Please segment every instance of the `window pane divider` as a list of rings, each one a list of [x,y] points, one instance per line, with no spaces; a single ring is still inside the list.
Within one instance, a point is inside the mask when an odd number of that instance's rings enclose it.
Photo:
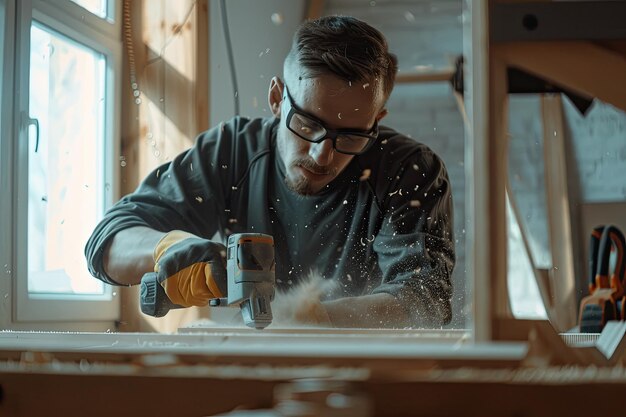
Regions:
[[[91,32],[96,32],[100,35],[112,40],[121,42],[121,0],[108,0],[113,4],[108,8],[113,10],[114,15],[113,19],[107,18],[102,18],[93,14],[77,4],[69,0],[32,0],[33,9],[38,11],[80,31]]]

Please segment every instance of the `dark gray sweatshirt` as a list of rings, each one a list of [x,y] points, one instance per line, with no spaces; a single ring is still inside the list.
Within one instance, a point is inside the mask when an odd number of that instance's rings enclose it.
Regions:
[[[133,193],[124,197],[110,209],[94,231],[85,248],[90,272],[105,283],[116,284],[103,270],[103,250],[117,231],[134,226],[145,226],[164,232],[179,228],[210,240],[218,233],[225,238],[232,233],[247,232],[267,233],[274,237],[276,253],[276,276],[278,289],[286,289],[313,271],[337,282],[339,287],[329,298],[388,293],[402,301],[416,326],[439,326],[451,320],[451,275],[455,260],[452,230],[452,198],[449,180],[442,160],[428,147],[385,127],[381,127],[378,140],[365,154],[354,157],[345,170],[326,187],[314,196],[298,196],[284,185],[285,167],[276,154],[275,129],[278,119],[237,117],[199,135],[193,147],[152,172]]]

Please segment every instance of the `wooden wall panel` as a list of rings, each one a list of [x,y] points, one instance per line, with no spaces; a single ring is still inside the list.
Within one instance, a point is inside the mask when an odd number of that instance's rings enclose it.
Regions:
[[[122,169],[121,195],[132,192],[143,178],[163,163],[170,161],[179,153],[192,146],[196,136],[208,128],[208,11],[206,0],[183,0],[179,1],[153,0],[132,1],[124,0],[125,72],[126,80],[123,92],[122,148],[120,158]],[[200,313],[195,309],[173,312],[163,319],[153,320],[140,314],[137,303],[139,292],[135,289],[124,289],[120,330],[127,331],[174,331],[182,324],[206,314]]]
[[[208,128],[208,69],[207,0],[187,0],[176,2],[147,0],[134,2],[126,0],[124,26],[126,59],[124,67],[126,78],[123,94],[122,153],[120,159],[125,161],[122,194],[132,192],[143,177],[158,166],[170,160],[179,153],[191,146],[197,134]]]

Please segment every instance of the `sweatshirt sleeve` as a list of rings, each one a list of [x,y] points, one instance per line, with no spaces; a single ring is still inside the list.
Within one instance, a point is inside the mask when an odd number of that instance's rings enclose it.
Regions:
[[[160,166],[148,175],[134,192],[124,197],[108,210],[93,232],[86,245],[85,252],[90,273],[95,277],[107,283],[117,285],[104,271],[103,262],[104,251],[111,238],[121,230],[137,226],[143,226],[165,232],[176,229],[184,230],[205,238],[210,238],[214,236],[224,218],[226,188],[228,181],[230,158],[230,149],[233,128],[232,124],[223,124],[200,135],[192,148],[180,154],[173,160]]]
[[[451,275],[455,261],[453,229],[453,204],[449,178],[443,161],[426,146],[421,145],[402,161],[400,168],[386,178],[383,205],[383,221],[379,232],[374,241],[374,249],[382,275],[382,282],[372,293],[388,293],[401,300],[408,312],[415,327],[434,327],[449,323],[451,319],[451,300],[452,292]]]

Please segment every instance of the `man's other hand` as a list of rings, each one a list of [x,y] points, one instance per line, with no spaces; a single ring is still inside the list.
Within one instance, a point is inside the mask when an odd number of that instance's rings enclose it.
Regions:
[[[168,233],[159,241],[154,250],[155,272],[168,297],[172,302],[186,307],[193,306],[206,306],[210,299],[224,297],[227,280],[225,259],[226,249],[222,244],[210,241],[180,230],[175,230]]]

